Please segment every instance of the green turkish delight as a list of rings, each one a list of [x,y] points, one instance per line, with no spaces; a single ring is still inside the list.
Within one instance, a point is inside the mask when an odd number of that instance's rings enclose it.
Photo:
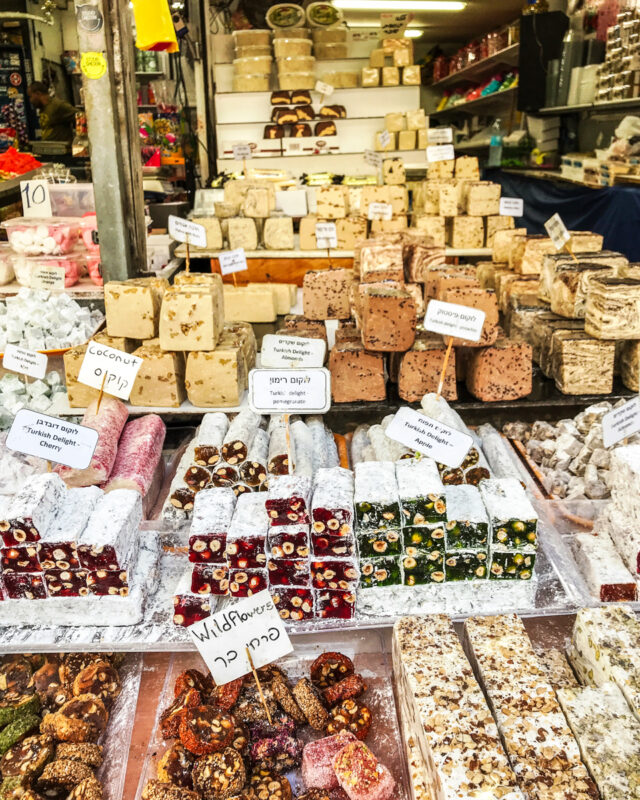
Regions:
[[[24,776],[12,776],[3,778],[0,784],[0,800],[16,800],[24,795],[28,787],[28,779]]]
[[[26,714],[16,718],[3,729],[0,733],[0,755],[2,755],[16,743],[26,736],[27,733],[33,729],[38,727],[40,723],[40,717],[34,714]]]
[[[532,552],[537,546],[537,534],[538,516],[519,481],[514,478],[500,478],[483,481],[479,488],[487,510],[492,528],[492,544],[512,550]]]
[[[469,485],[446,486],[445,493],[447,505],[446,538],[446,551],[486,549],[489,535],[489,519],[478,487]]]
[[[40,701],[37,694],[31,695],[23,695],[18,698],[11,701],[0,701],[0,729],[19,717],[31,714],[36,714],[40,708]]]
[[[360,588],[370,588],[394,585],[398,585],[402,583],[400,562],[401,558],[397,556],[387,556],[383,557],[362,559],[360,563]]]
[[[414,556],[419,553],[428,553],[434,550],[443,550],[445,541],[445,527],[442,525],[418,526],[411,526],[402,528],[402,534],[404,551],[407,555]]]
[[[488,574],[488,554],[486,550],[468,551],[457,551],[446,552],[445,563],[446,580],[452,582],[479,580],[486,579]]]
[[[410,556],[405,555],[402,560],[403,574],[403,583],[407,586],[413,586],[432,583],[443,583],[445,580],[445,574],[443,564],[443,551],[433,551],[429,553],[421,554]]]
[[[536,555],[533,553],[510,550],[494,546],[492,549],[492,557],[489,578],[492,580],[528,580],[532,578],[535,563]]]
[[[402,551],[402,538],[399,530],[377,530],[371,531],[358,532],[357,536],[359,552],[361,558],[370,557],[377,557],[385,555],[399,555]]]
[[[430,457],[420,459],[407,459],[396,462],[395,467],[398,490],[403,525],[416,526],[439,522],[445,520],[446,506],[444,487],[440,477],[436,463]]]
[[[356,515],[356,524],[359,531],[399,529],[401,523],[394,464],[390,462],[359,462],[355,467],[355,479],[354,500]]]

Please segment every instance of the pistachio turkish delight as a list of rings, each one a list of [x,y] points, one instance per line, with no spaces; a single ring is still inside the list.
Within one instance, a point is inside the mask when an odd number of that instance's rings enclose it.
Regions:
[[[373,462],[365,461],[356,464],[355,469],[354,499],[358,531],[372,531],[392,529],[398,530],[401,525],[401,519],[395,474],[395,465],[391,462]]]
[[[447,505],[445,495],[445,488],[441,480],[436,463],[431,458],[407,459],[398,461],[395,465],[398,493],[403,525],[416,526],[444,521],[446,517]]]
[[[507,547],[511,549],[533,551],[537,545],[537,535],[538,517],[525,492],[518,480],[514,478],[500,478],[483,481],[479,488],[488,513],[492,528],[492,544]]]

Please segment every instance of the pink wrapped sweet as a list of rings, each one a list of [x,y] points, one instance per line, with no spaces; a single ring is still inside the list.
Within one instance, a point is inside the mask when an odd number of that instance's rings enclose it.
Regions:
[[[154,477],[159,468],[163,467],[162,451],[166,433],[166,427],[161,417],[155,414],[149,414],[128,422],[125,426],[119,441],[114,465],[104,490],[108,492],[117,489],[132,489],[137,491],[145,498],[154,482]]]
[[[348,731],[341,731],[340,733],[311,742],[304,747],[302,759],[302,777],[306,788],[333,789],[339,786],[333,764],[335,757],[348,745],[357,741],[355,735]]]
[[[79,230],[79,221],[74,218],[27,219],[23,217],[4,221],[2,226],[6,228],[9,242],[14,252],[29,255],[60,255],[69,253],[78,240]]]
[[[395,781],[388,769],[383,765],[363,742],[357,741],[346,745],[333,759],[333,766],[338,784],[346,793],[351,800],[389,800],[393,795],[395,787]]]
[[[80,223],[80,232],[85,246],[88,251],[92,253],[96,253],[99,252],[99,245],[97,223],[97,217],[95,213],[86,213],[83,217]]]
[[[101,270],[101,258],[98,247],[98,253],[94,254],[88,255],[86,261],[88,274],[93,283],[99,286],[103,286],[104,282]]]

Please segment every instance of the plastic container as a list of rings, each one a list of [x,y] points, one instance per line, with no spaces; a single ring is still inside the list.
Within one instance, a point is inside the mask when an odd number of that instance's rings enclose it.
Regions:
[[[273,45],[274,51],[276,58],[281,58],[297,56],[310,56],[312,51],[312,44],[311,40],[303,38],[282,38],[274,40]]]
[[[347,32],[346,28],[334,28],[332,29],[314,29],[312,32],[312,36],[314,43],[347,43]]]
[[[11,282],[14,278],[14,272],[11,260],[12,252],[10,245],[6,243],[0,243],[0,285],[4,285]]]
[[[310,25],[315,28],[325,29],[334,27],[342,23],[343,19],[343,12],[330,3],[322,2],[313,2],[306,7],[307,20]]]
[[[87,271],[91,280],[96,285],[103,287],[104,283],[101,271],[101,259],[99,251],[86,257],[86,263]]]
[[[14,252],[29,255],[59,255],[69,253],[78,241],[80,222],[79,218],[31,218],[19,217],[2,222],[1,226],[6,229],[9,243]]]
[[[87,250],[92,253],[99,252],[99,244],[96,213],[84,215],[81,221],[81,236],[84,244]]]
[[[87,213],[95,212],[95,204],[93,183],[70,183],[68,184],[49,184],[49,193],[53,217],[81,217]]]
[[[277,60],[277,67],[279,76],[286,74],[300,72],[313,72],[315,65],[315,58],[312,56],[293,56]]]
[[[313,72],[293,72],[285,75],[283,74],[279,76],[279,88],[282,90],[288,90],[305,89],[310,90],[314,88],[316,80]]]
[[[233,82],[233,91],[238,92],[245,92],[268,91],[270,83],[270,74],[256,74],[254,75],[234,75]]]
[[[271,56],[272,52],[270,45],[252,45],[248,46],[240,46],[236,48],[236,58],[250,58],[260,56]]]
[[[241,30],[233,31],[232,35],[235,47],[243,46],[270,45],[271,41],[271,31],[267,29],[252,29],[248,30]]]
[[[311,39],[311,31],[307,28],[299,28],[297,27],[292,29],[277,29],[273,31],[274,47],[275,45],[275,40],[285,38],[291,38],[295,35],[295,38],[302,38]]]
[[[270,73],[273,60],[271,56],[258,56],[247,58],[238,58],[233,60],[234,76],[243,75],[251,75],[266,74]]]
[[[11,261],[16,280],[20,285],[30,288],[32,284],[31,277],[34,271],[39,268],[48,268],[55,267],[65,269],[65,289],[76,284],[84,273],[86,264],[86,254],[80,251],[76,251],[65,256],[53,256],[41,255],[33,256],[12,254]]]
[[[315,48],[315,54],[317,58],[326,60],[331,59],[342,59],[348,57],[348,47],[347,43],[335,42],[331,42],[327,43],[316,43]]]

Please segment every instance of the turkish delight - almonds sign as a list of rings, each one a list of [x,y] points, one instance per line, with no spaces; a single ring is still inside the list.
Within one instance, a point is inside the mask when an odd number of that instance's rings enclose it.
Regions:
[[[313,368],[311,369],[253,369],[249,374],[249,404],[252,410],[259,414],[303,413],[310,414],[326,413],[331,405],[331,393],[330,372],[325,368]]]
[[[338,244],[337,237],[337,228],[335,222],[318,222],[315,227],[316,245],[318,249],[336,249]]]
[[[386,430],[386,435],[413,450],[423,455],[428,456],[450,468],[456,468],[460,466],[472,445],[473,441],[471,436],[458,430],[449,427],[408,407],[401,407],[392,420]]]
[[[425,330],[445,336],[463,339],[470,341],[479,341],[482,335],[482,331],[486,315],[483,310],[433,299],[428,303],[424,324]]]
[[[605,448],[611,447],[620,441],[640,431],[640,397],[635,397],[619,408],[614,408],[602,417],[602,425],[603,441]]]
[[[78,376],[78,382],[98,390],[102,389],[106,393],[124,400],[128,399],[132,390],[136,376],[143,362],[142,358],[92,340],[88,343]]]
[[[218,258],[221,274],[226,275],[248,270],[246,255],[244,248],[238,248],[218,253]]]
[[[322,339],[311,339],[300,337],[268,334],[263,337],[261,351],[261,365],[265,368],[322,368],[326,352],[326,342]]]
[[[172,239],[195,247],[206,248],[207,244],[206,230],[204,226],[174,215],[169,215],[168,220],[168,232]]]
[[[258,669],[292,652],[293,646],[268,590],[264,590],[250,597],[240,600],[232,606],[192,625],[188,629],[194,643],[208,667],[216,684],[222,685],[251,673],[251,667],[247,653],[249,649],[254,667]]]
[[[92,428],[75,424],[59,418],[49,416],[26,409],[22,409],[17,412],[6,440],[6,446],[11,450],[57,463],[75,469],[84,469],[89,466],[98,441],[98,432]]]
[[[5,369],[37,379],[43,379],[46,374],[48,359],[46,354],[31,350],[7,343],[3,355],[2,365]]]

